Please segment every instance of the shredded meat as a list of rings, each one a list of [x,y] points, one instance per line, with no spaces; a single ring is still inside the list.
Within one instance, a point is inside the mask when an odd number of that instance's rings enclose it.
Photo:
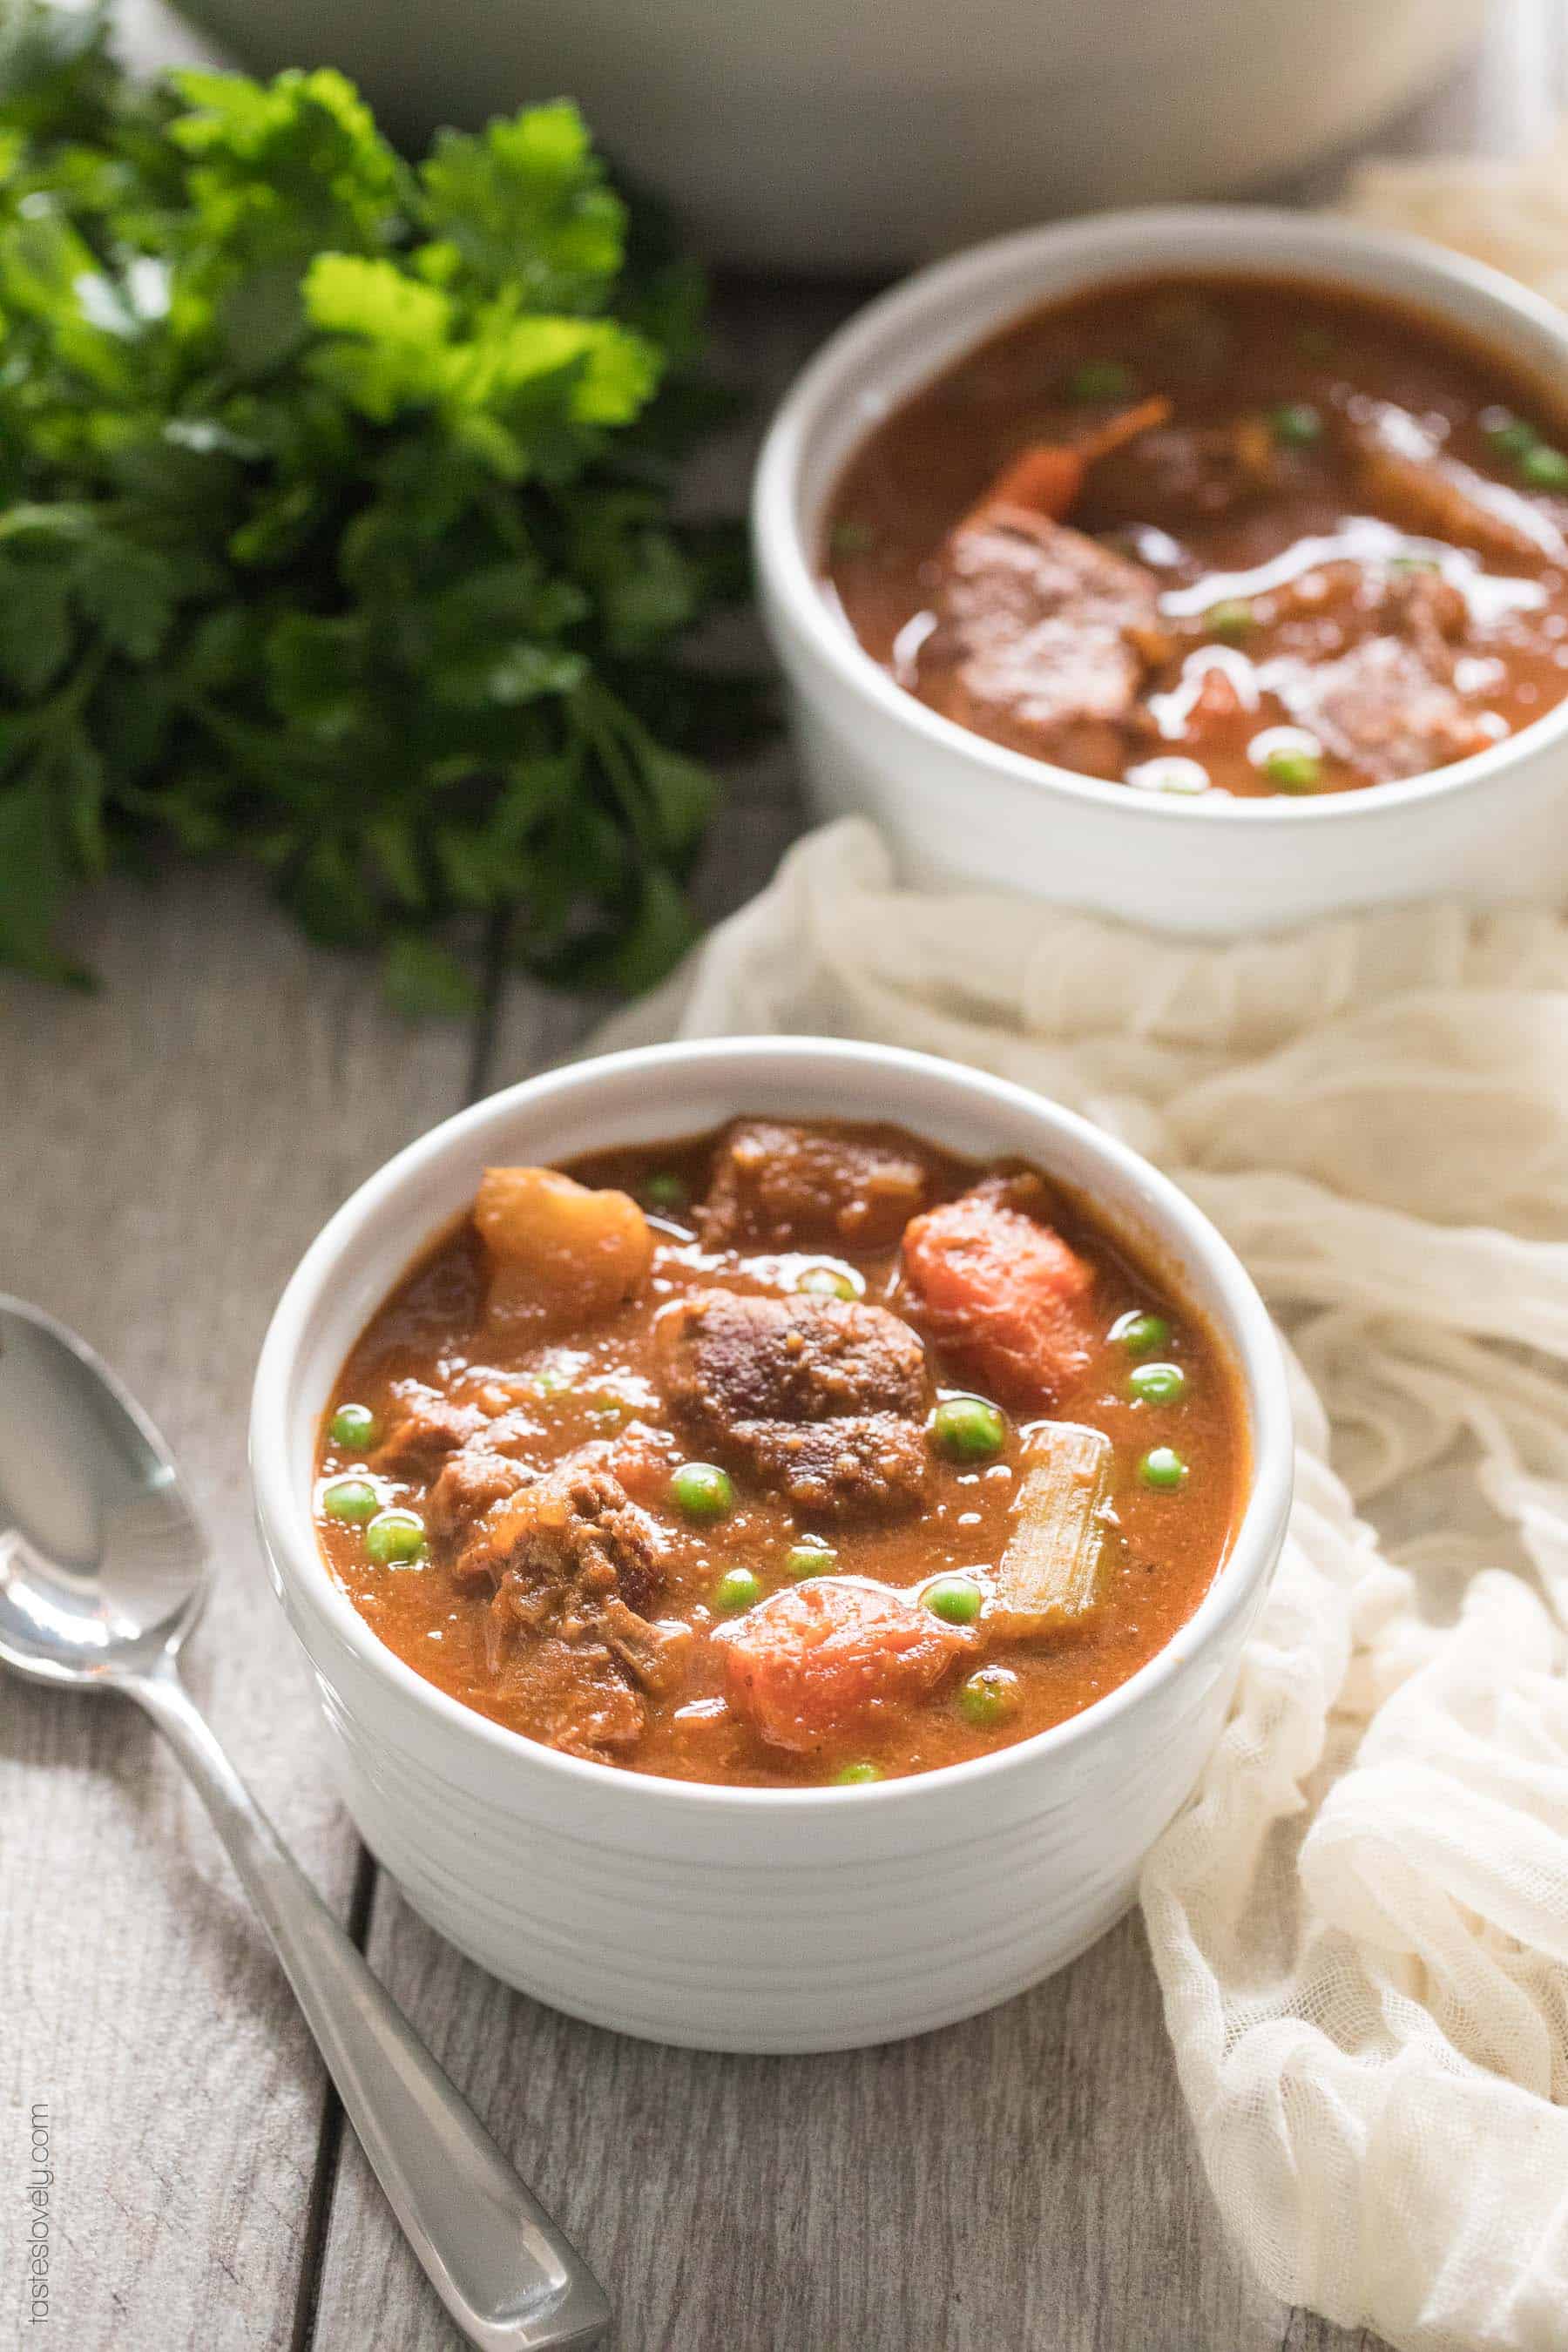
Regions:
[[[510,1595],[504,1588],[492,1606],[489,1622],[492,1675],[499,1676],[505,1666],[508,1693],[527,1708],[533,1737],[567,1752],[589,1758],[634,1746],[645,1733],[647,1716],[643,1700],[606,1644],[590,1641],[567,1641],[552,1636],[525,1644],[510,1656]]]
[[[479,1524],[458,1566],[464,1577],[489,1576],[496,1583],[513,1578],[521,1595],[538,1601],[547,1612],[574,1602],[591,1606],[615,1593],[637,1609],[658,1590],[663,1576],[662,1541],[656,1523],[630,1499],[617,1479],[597,1463],[571,1457],[496,1503]]]
[[[921,1161],[898,1143],[800,1125],[746,1118],[727,1129],[718,1146],[707,1196],[693,1213],[700,1237],[709,1249],[763,1245],[774,1251],[852,1244],[865,1249],[889,1246],[924,1201],[926,1175]]]
[[[431,1488],[426,1506],[426,1522],[432,1540],[439,1546],[449,1546],[463,1537],[482,1515],[528,1483],[529,1471],[515,1460],[480,1445],[468,1445],[451,1454]]]
[[[664,1578],[664,1542],[656,1525],[599,1462],[570,1459],[495,1501],[478,1525],[456,1568],[461,1578],[489,1577],[496,1588],[487,1627],[488,1664],[521,1695],[546,1740],[580,1755],[627,1745],[640,1737],[647,1721],[642,1692],[668,1690],[694,1638],[688,1625],[653,1622],[641,1613]]]
[[[915,1507],[925,1494],[928,1467],[921,1424],[929,1391],[922,1344],[905,1323],[880,1308],[814,1297],[782,1300],[712,1290],[693,1294],[665,1316],[659,1328],[671,1407],[706,1446],[784,1494],[799,1507],[844,1517]]]
[[[1121,726],[1132,713],[1146,676],[1170,651],[1159,620],[1156,583],[1149,572],[1082,534],[1026,509],[997,507],[952,532],[944,545],[933,604],[938,624],[920,651],[921,698],[955,721],[1023,750],[1092,773],[1120,774],[1122,759]]]
[[[486,1426],[488,1417],[479,1406],[460,1404],[417,1382],[405,1382],[397,1391],[395,1417],[370,1460],[372,1469],[392,1476],[426,1478],[434,1475],[445,1459]]]

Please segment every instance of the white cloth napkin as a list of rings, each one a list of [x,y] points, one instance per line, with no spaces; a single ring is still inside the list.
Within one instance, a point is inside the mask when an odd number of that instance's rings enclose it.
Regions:
[[[1025,1082],[1079,1108],[1161,1163],[1238,1247],[1295,1347],[1300,1492],[1282,1566],[1247,1657],[1231,1720],[1194,1796],[1149,1860],[1142,1894],[1150,1942],[1205,2168],[1228,2222],[1264,2283],[1280,2296],[1426,2352],[1563,2352],[1568,2325],[1568,922],[1550,913],[1471,914],[1448,904],[1362,916],[1265,941],[1194,948],[1010,898],[902,892],[877,834],[851,821],[801,843],[767,892],[712,935],[671,982],[599,1035],[600,1048],[671,1035],[811,1030],[926,1048]]]

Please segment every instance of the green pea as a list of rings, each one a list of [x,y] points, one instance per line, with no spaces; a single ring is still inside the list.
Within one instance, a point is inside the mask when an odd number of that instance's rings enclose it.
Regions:
[[[533,1393],[542,1399],[571,1393],[574,1384],[571,1375],[557,1368],[547,1367],[532,1376],[529,1384]]]
[[[1518,460],[1518,469],[1522,479],[1532,488],[1553,490],[1568,488],[1568,456],[1556,447],[1542,445],[1526,451]]]
[[[647,1206],[657,1211],[677,1213],[685,1208],[689,1201],[689,1189],[685,1181],[675,1171],[654,1171],[646,1179],[642,1186],[642,1197]]]
[[[871,551],[876,543],[876,534],[870,526],[862,520],[847,517],[834,525],[830,536],[830,549],[833,555],[841,558],[863,555]]]
[[[344,1522],[362,1523],[373,1518],[381,1507],[381,1496],[376,1487],[367,1480],[354,1476],[336,1481],[326,1488],[322,1496],[322,1508],[328,1516]]]
[[[838,1554],[833,1547],[816,1541],[806,1541],[790,1547],[784,1555],[783,1563],[785,1572],[797,1580],[829,1572],[837,1565]]]
[[[742,1566],[726,1570],[713,1588],[712,1607],[723,1614],[733,1614],[751,1608],[763,1597],[763,1587],[760,1579],[753,1571]]]
[[[797,1293],[816,1296],[830,1296],[845,1301],[854,1301],[859,1295],[856,1283],[847,1273],[828,1265],[807,1266],[797,1276],[795,1286]]]
[[[1181,1455],[1169,1446],[1153,1448],[1142,1457],[1139,1466],[1139,1475],[1145,1485],[1157,1491],[1171,1492],[1179,1490],[1188,1476],[1188,1465]]]
[[[1439,573],[1442,568],[1436,559],[1429,556],[1406,554],[1393,557],[1389,561],[1389,570],[1405,573],[1422,572],[1430,573]]]
[[[1280,446],[1297,447],[1310,446],[1321,438],[1323,428],[1321,413],[1310,404],[1293,403],[1279,406],[1272,412],[1269,420],[1274,437]]]
[[[863,1785],[879,1781],[883,1777],[880,1768],[868,1761],[847,1764],[834,1775],[832,1785],[846,1787]]]
[[[375,1415],[369,1408],[358,1403],[347,1402],[338,1408],[330,1423],[330,1435],[335,1444],[363,1450],[373,1444],[378,1433],[378,1425]]]
[[[1129,1353],[1137,1356],[1151,1354],[1165,1347],[1170,1340],[1170,1326],[1164,1318],[1151,1312],[1132,1310],[1122,1315],[1111,1327],[1109,1338]]]
[[[1105,403],[1125,398],[1132,392],[1135,380],[1131,369],[1120,360],[1097,358],[1084,361],[1073,371],[1068,381],[1068,396],[1076,402],[1085,404]]]
[[[970,1578],[960,1575],[941,1576],[925,1587],[920,1597],[924,1606],[945,1622],[961,1625],[973,1622],[980,1616],[984,1597],[979,1586]]]
[[[1498,454],[1521,459],[1537,446],[1541,437],[1534,426],[1522,419],[1509,417],[1487,427],[1487,438]]]
[[[1017,1675],[1004,1666],[991,1664],[978,1670],[961,1685],[956,1695],[956,1707],[966,1722],[978,1728],[990,1728],[1008,1719],[1017,1709],[1021,1694]]]
[[[1205,624],[1210,634],[1230,641],[1249,634],[1257,626],[1257,618],[1251,604],[1243,598],[1220,599],[1205,614]]]
[[[703,1462],[690,1462],[681,1465],[672,1475],[668,1491],[673,1503],[689,1517],[700,1520],[715,1520],[727,1515],[735,1504],[732,1482],[722,1468]]]
[[[1290,749],[1279,748],[1268,752],[1263,761],[1263,772],[1277,788],[1287,793],[1309,793],[1314,791],[1321,780],[1322,760],[1320,753],[1298,748]]]
[[[365,1532],[366,1549],[373,1559],[384,1564],[412,1562],[423,1557],[427,1548],[426,1531],[422,1519],[412,1510],[392,1508],[379,1512],[370,1522]]]
[[[1007,1423],[1000,1409],[980,1396],[966,1395],[945,1399],[937,1405],[930,1422],[931,1437],[938,1451],[954,1462],[976,1462],[993,1459],[1004,1450],[1007,1438]]]
[[[1170,1362],[1159,1361],[1138,1365],[1128,1377],[1128,1392],[1138,1402],[1162,1405],[1177,1402],[1184,1397],[1186,1388],[1186,1375],[1179,1365]]]

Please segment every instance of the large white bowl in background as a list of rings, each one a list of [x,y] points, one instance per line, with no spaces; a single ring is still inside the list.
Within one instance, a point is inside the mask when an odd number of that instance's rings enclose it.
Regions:
[[[335,63],[354,77],[397,134],[420,141],[436,123],[475,125],[531,98],[577,97],[605,149],[677,205],[700,248],[721,259],[813,270],[888,270],[1024,222],[1089,205],[1214,194],[1280,175],[1365,131],[1440,74],[1482,30],[1487,0],[889,0],[864,8],[834,0],[668,0],[639,8],[621,0],[443,0],[440,9],[384,0],[181,0],[186,13],[262,68]]]
[[[1421,241],[1363,230],[1327,216],[1211,205],[1108,215],[1000,239],[920,274],[867,308],[829,341],[784,400],[763,450],[753,499],[753,532],[764,617],[786,674],[808,781],[821,814],[867,813],[884,829],[911,881],[997,886],[1178,931],[1223,938],[1356,907],[1451,891],[1483,901],[1554,898],[1568,889],[1568,703],[1499,746],[1423,777],[1312,800],[1173,800],[1078,774],[995,745],[946,719],[901,689],[860,647],[821,587],[816,562],[824,512],[847,458],[886,411],[1001,325],[1034,306],[1093,283],[1184,269],[1298,277],[1394,298],[1464,330],[1561,394],[1568,376],[1568,315],[1500,275]]]
[[[1241,1654],[1281,1545],[1291,1483],[1291,1423],[1279,1349],[1257,1293],[1226,1244],[1188,1201],[1149,1166],[1078,1118],[1006,1083],[918,1055],[826,1040],[764,1038],[659,1046],[588,1063],[512,1087],[437,1128],[373,1176],[327,1225],[289,1282],[265,1341],[253,1395],[251,1456],[260,1528],[278,1592],[314,1668],[343,1797],[367,1843],[432,1925],[495,1975],[584,2019],[662,2041],[735,2050],[796,2051],[853,2046],[937,2027],[1011,1996],[1082,1950],[1125,1909],[1145,1852],[1186,1796],[1219,1729]],[[705,1129],[741,1111],[892,1119],[966,1154],[1024,1154],[1097,1202],[1109,1221],[1158,1257],[1238,1364],[1252,1429],[1252,1488],[1230,1555],[1194,1617],[1133,1679],[1065,1725],[977,1760],[870,1788],[782,1790],[706,1786],[635,1774],[538,1746],[464,1707],[417,1675],[377,1640],[322,1562],[310,1516],[320,1419],[349,1347],[410,1260],[470,1198],[486,1163],[544,1159]]]

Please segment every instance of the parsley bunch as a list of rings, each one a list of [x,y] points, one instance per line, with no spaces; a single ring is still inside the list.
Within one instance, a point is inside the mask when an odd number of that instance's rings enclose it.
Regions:
[[[614,194],[572,105],[540,105],[473,136],[444,131],[416,167],[390,148],[350,83],[330,70],[252,79],[184,71],[153,91],[131,88],[108,56],[101,20],[26,4],[0,26],[0,960],[65,979],[57,920],[75,880],[179,852],[258,860],[307,932],[328,944],[380,949],[393,997],[408,1010],[456,1009],[471,999],[476,943],[502,925],[510,954],[544,974],[637,987],[658,975],[690,936],[682,887],[713,793],[694,751],[757,717],[749,683],[700,673],[685,649],[691,629],[744,577],[731,533],[671,517],[674,464],[720,410],[698,367],[701,285]]]

